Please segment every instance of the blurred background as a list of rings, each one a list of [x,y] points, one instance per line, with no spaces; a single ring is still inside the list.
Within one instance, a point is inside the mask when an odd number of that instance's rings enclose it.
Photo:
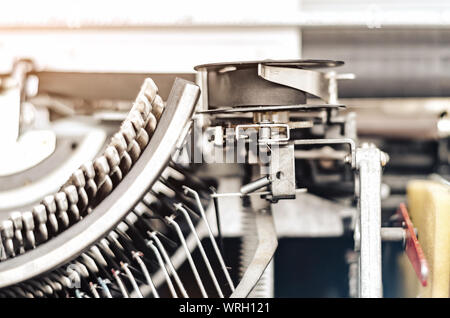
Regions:
[[[405,199],[406,181],[413,179],[423,179],[434,173],[444,176],[449,175],[449,137],[450,125],[447,116],[450,98],[450,2],[443,0],[362,1],[358,0],[234,0],[220,1],[192,0],[141,1],[137,0],[118,1],[98,0],[60,1],[44,0],[34,1],[16,0],[0,5],[0,73],[8,73],[17,58],[31,58],[38,70],[84,72],[167,73],[193,73],[194,65],[212,62],[241,60],[302,58],[343,60],[346,64],[337,71],[355,74],[356,80],[340,82],[339,90],[342,103],[358,113],[358,131],[361,138],[372,141],[392,157],[384,179],[388,190],[383,201],[383,212],[387,219]],[[284,232],[275,261],[275,296],[341,297],[348,296],[345,251],[353,246],[352,237],[326,228],[316,232],[300,226],[295,230],[289,229]],[[385,296],[397,296],[392,279],[397,275],[392,263],[399,252],[390,247],[386,252]]]
[[[36,1],[17,0],[1,7],[0,14],[0,71],[9,71],[13,60],[18,57],[33,58],[39,67],[56,70],[142,72],[192,72],[194,65],[210,62],[275,58],[326,58],[344,60],[346,65],[341,71],[355,73],[359,81],[342,83],[341,97],[436,97],[448,95],[450,85],[448,81],[449,73],[450,3],[444,0],[414,1],[302,0],[286,0],[281,3],[271,0],[188,1],[172,0],[158,2],[131,0],[125,2],[100,0],[94,2],[85,0],[75,2],[46,0]]]

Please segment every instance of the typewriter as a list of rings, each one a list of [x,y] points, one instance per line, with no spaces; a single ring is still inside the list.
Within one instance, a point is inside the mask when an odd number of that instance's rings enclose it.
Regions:
[[[0,298],[17,298],[274,297],[275,285],[283,282],[299,296],[383,297],[383,287],[392,287],[400,281],[400,267],[405,281],[433,296],[439,296],[439,281],[449,280],[438,264],[448,263],[448,232],[449,182],[449,121],[447,112],[422,113],[421,118],[406,118],[401,113],[385,112],[383,107],[360,107],[355,103],[350,106],[338,94],[339,82],[358,83],[353,75],[338,73],[343,61],[323,60],[271,60],[223,62],[193,66],[192,73],[172,74],[69,72],[39,69],[32,60],[20,59],[0,79],[0,122],[2,150],[0,173]],[[297,240],[299,230],[304,238]]]

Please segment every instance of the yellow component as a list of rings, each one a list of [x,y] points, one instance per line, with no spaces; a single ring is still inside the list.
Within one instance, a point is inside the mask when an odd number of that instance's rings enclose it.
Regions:
[[[403,288],[405,297],[449,297],[450,291],[450,186],[433,181],[421,180],[415,180],[408,183],[407,189],[408,207],[411,219],[415,227],[418,231],[418,238],[428,262],[429,268],[428,284],[425,288],[421,285],[406,255],[402,255],[400,261],[400,266],[404,276]]]

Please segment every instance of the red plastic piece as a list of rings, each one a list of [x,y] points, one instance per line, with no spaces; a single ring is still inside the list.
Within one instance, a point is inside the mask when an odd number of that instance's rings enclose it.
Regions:
[[[404,221],[404,225],[406,233],[406,245],[405,250],[408,257],[422,285],[425,286],[427,285],[427,281],[429,270],[427,262],[425,256],[415,233],[414,227],[405,204],[401,203],[397,212],[401,216]]]

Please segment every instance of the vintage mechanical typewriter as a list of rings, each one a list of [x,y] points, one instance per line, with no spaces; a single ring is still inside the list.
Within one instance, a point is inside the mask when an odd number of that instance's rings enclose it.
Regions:
[[[349,109],[338,100],[338,80],[353,79],[353,75],[336,73],[344,62],[327,60],[267,60],[197,65],[190,74],[80,73],[37,69],[31,60],[18,60],[10,72],[0,77],[0,122],[2,150],[0,172],[0,297],[103,298],[156,297],[273,297],[274,271],[278,241],[291,228],[313,226],[304,218],[299,223],[296,214],[322,215],[321,225],[337,229],[333,235],[346,238],[350,245],[342,257],[347,264],[339,276],[346,286],[346,297],[383,297],[383,276],[393,277],[385,262],[400,254],[407,255],[414,284],[438,287],[438,280],[450,280],[435,262],[448,262],[448,254],[438,261],[430,255],[448,238],[443,231],[435,242],[421,219],[421,209],[427,210],[442,224],[448,223],[448,181],[448,134],[439,136],[440,157],[432,165],[432,181],[418,181],[407,188],[415,194],[406,200],[408,173],[399,162],[406,152],[421,153],[423,144],[414,142],[415,147],[398,148],[383,132],[383,118],[374,126],[358,127],[359,110]],[[291,258],[310,259],[307,251],[290,249]],[[385,169],[388,181],[381,178]]]

